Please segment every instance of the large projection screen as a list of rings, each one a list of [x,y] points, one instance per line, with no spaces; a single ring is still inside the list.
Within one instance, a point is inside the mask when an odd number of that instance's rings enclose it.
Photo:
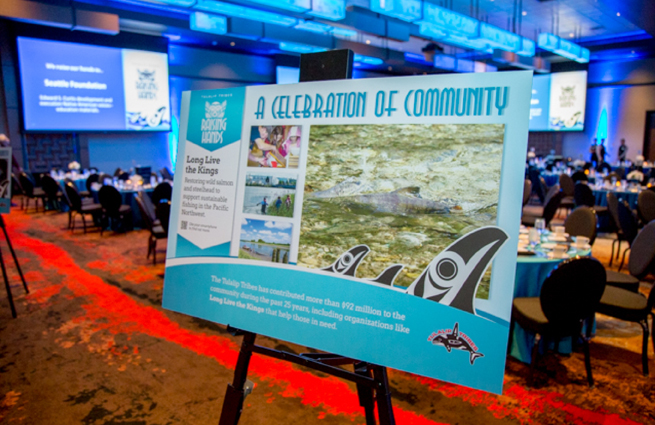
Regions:
[[[168,75],[168,56],[164,53],[106,47],[18,37],[18,46],[24,127],[25,131],[170,131],[170,109]]]
[[[529,131],[583,131],[585,114],[587,81],[587,71],[554,73],[549,75],[536,75],[533,80]]]

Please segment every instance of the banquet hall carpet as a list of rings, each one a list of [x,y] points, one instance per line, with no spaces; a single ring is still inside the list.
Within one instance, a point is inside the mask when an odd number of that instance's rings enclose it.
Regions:
[[[155,266],[146,257],[147,232],[142,230],[121,234],[92,232],[86,235],[66,230],[67,214],[33,214],[15,210],[5,219],[31,292],[25,295],[12,262],[7,262],[19,317],[12,320],[6,294],[0,289],[0,424],[217,424],[226,386],[231,380],[241,339],[228,334],[223,326],[161,309],[164,267],[161,262]],[[655,364],[650,346],[651,378],[641,375],[641,327],[599,317],[597,335],[591,345],[595,389],[586,386],[582,352],[575,351],[571,356],[547,355],[531,380],[528,366],[508,357],[503,396],[497,396],[389,369],[395,416],[398,424],[618,424],[655,423]],[[246,401],[240,424],[361,424],[365,422],[353,384],[284,362],[254,355],[249,377],[257,385]],[[257,341],[265,346],[296,352],[309,350],[280,340],[262,337]],[[598,239],[593,254],[606,263],[610,241]],[[6,243],[0,237],[0,246],[7,261]],[[158,258],[164,258],[164,243],[160,243]]]

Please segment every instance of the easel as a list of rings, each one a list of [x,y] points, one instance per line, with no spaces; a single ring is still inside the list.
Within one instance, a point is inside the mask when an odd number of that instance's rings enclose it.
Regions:
[[[11,242],[5,225],[4,218],[1,214],[0,217],[0,227],[2,228],[6,240],[13,258],[15,264],[24,287],[26,294],[29,294],[29,290],[24,277]],[[17,315],[10,286],[5,264],[4,259],[0,249],[0,263],[10,306],[13,318],[17,318]]]
[[[366,425],[376,425],[375,408],[377,402],[379,425],[395,425],[386,367],[352,359],[335,354],[323,353],[308,353],[298,354],[281,351],[254,344],[257,334],[228,326],[228,331],[235,336],[244,335],[234,374],[233,383],[228,385],[222,409],[219,425],[237,425],[242,414],[244,398],[252,392],[253,384],[246,379],[251,355],[255,353],[297,364],[356,383],[360,405],[365,409]],[[353,52],[349,50],[341,50],[301,55],[300,78],[301,82],[352,78]],[[353,364],[353,372],[336,367]]]

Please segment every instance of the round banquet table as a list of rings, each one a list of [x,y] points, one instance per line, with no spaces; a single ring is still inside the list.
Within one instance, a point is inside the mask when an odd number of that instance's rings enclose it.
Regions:
[[[559,178],[560,174],[558,173],[546,172],[542,172],[541,175],[543,177],[547,187],[550,187],[554,185],[559,183]]]
[[[82,176],[80,176],[76,178],[71,178],[71,179],[75,185],[79,193],[87,190],[86,186],[86,182],[87,178]],[[57,181],[61,187],[63,192],[66,183],[64,178],[56,178]]]
[[[151,197],[154,189],[152,187],[148,187],[137,190],[131,189],[124,189],[117,188],[121,195],[122,199],[122,204],[130,206],[132,210],[133,218],[133,225],[138,228],[144,228],[145,224],[142,217],[141,212],[136,201],[136,197],[139,191],[144,191]],[[98,190],[92,187],[91,192],[95,203],[99,203],[98,194]]]
[[[572,247],[567,254],[567,258],[557,259],[549,258],[543,254],[545,253],[537,248],[537,255],[528,256],[518,255],[514,292],[514,298],[521,297],[539,297],[542,285],[550,272],[566,259],[578,256],[590,256],[591,250],[586,250],[578,251]],[[509,354],[521,361],[527,363],[531,363],[531,357],[535,336],[534,334],[526,331],[517,323],[515,323],[513,333]],[[562,338],[558,343],[558,351],[561,353],[571,353],[572,349],[572,338]]]
[[[637,189],[613,190],[612,191],[618,199],[620,203],[622,201],[627,201],[631,209],[637,209],[638,199],[639,193],[641,192],[641,188]],[[607,206],[607,194],[610,189],[604,188],[599,188],[592,186],[591,187],[594,195],[596,199],[596,205],[603,206]]]

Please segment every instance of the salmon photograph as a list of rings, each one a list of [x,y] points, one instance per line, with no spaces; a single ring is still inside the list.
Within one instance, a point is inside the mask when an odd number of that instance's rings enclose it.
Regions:
[[[496,225],[504,135],[504,124],[392,124],[388,125],[341,125],[311,126],[310,131],[297,265],[304,267],[326,270],[345,259],[353,263],[353,276],[366,279],[381,278],[386,272],[385,283],[398,287],[409,287],[421,274],[435,257],[456,240],[477,228]],[[477,290],[477,297],[487,299],[491,272],[489,267]]]

